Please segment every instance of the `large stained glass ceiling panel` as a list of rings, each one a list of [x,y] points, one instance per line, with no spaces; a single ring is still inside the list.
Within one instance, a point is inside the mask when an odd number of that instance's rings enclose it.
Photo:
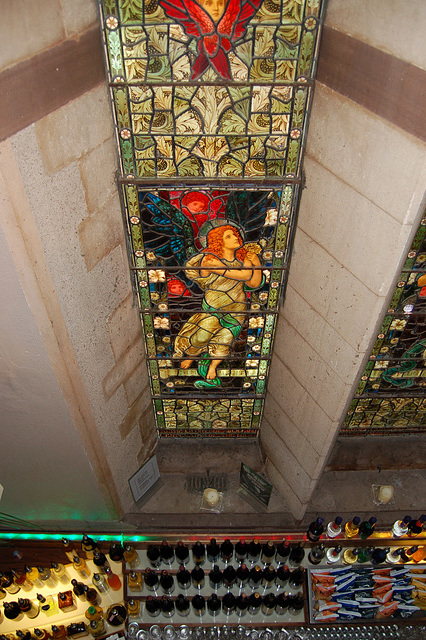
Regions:
[[[367,365],[360,379],[357,390],[343,424],[341,435],[349,436],[366,435],[387,435],[426,432],[426,231],[426,215],[425,213],[407,256],[388,309],[381,326]]]
[[[323,5],[319,0],[202,0],[101,0],[100,11],[120,166],[119,179],[128,238],[129,256],[145,340],[154,413],[160,437],[255,437],[260,428],[279,306],[284,292],[301,181],[301,165],[311,99]]]

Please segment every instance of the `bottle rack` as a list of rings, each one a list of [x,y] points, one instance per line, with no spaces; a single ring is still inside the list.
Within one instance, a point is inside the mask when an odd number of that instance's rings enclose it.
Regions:
[[[45,597],[51,596],[57,601],[58,592],[73,590],[71,582],[74,577],[77,581],[96,589],[91,580],[93,573],[99,573],[98,569],[91,560],[85,559],[86,564],[91,574],[89,578],[83,578],[74,568],[72,564],[65,564],[66,570],[69,577],[69,583],[58,582],[54,587],[43,586],[39,587],[34,586],[28,592],[21,589],[18,593],[12,594],[7,593],[5,597],[0,602],[0,634],[12,634],[18,630],[32,631],[35,627],[51,633],[51,625],[62,625],[66,627],[70,624],[84,622],[89,625],[90,621],[85,616],[85,612],[91,603],[81,600],[74,596],[75,603],[77,608],[69,612],[61,612],[48,616],[42,611],[34,618],[30,619],[25,614],[18,620],[10,620],[4,616],[2,603],[16,601],[20,598],[27,598],[36,601],[38,592]],[[109,607],[114,604],[124,604],[123,591],[122,563],[113,562],[108,558],[112,571],[120,576],[122,583],[120,590],[99,594],[99,606],[106,612]],[[116,627],[109,625],[105,620],[105,633],[99,638],[104,638],[115,633],[122,635],[124,630],[124,624]],[[92,637],[88,632],[83,636],[87,639]],[[74,637],[83,637],[79,635]]]

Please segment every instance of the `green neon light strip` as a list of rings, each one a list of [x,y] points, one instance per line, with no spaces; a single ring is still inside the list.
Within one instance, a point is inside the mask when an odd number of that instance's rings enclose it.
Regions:
[[[75,534],[67,533],[50,534],[38,533],[11,533],[0,533],[0,540],[23,540],[42,541],[61,541],[64,537],[71,541],[81,541],[82,533]],[[123,546],[127,542],[141,542],[158,539],[154,536],[130,535],[127,535],[120,533],[114,535],[108,534],[100,534],[94,531],[93,535],[95,535],[97,540],[102,541],[115,541],[119,539]]]

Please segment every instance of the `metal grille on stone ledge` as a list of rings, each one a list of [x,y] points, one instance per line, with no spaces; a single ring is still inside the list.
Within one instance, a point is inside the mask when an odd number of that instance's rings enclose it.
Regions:
[[[301,166],[311,99],[323,5],[319,0],[219,0],[212,2],[189,0],[101,0],[100,9],[120,165],[119,181],[128,236],[130,263],[140,307],[157,429],[161,437],[256,437],[260,428],[279,306],[284,294],[301,181]]]

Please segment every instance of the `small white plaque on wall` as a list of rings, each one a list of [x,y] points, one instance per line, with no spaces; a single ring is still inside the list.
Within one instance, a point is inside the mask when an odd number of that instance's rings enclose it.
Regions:
[[[160,474],[157,462],[156,455],[153,455],[146,463],[141,466],[129,480],[130,489],[131,489],[133,497],[136,502],[142,498],[154,485],[160,479]]]

